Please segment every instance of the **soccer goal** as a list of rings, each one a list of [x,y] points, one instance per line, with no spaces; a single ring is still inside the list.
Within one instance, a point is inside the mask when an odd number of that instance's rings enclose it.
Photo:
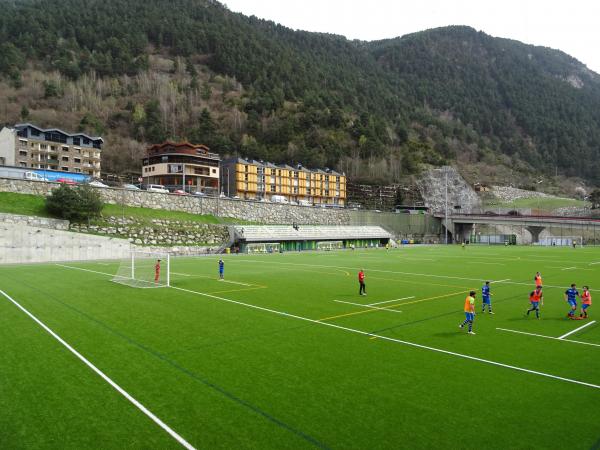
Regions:
[[[275,253],[279,252],[280,248],[280,243],[248,243],[246,246],[246,250],[248,254],[255,253]]]
[[[548,237],[540,238],[539,243],[540,246],[572,246],[574,243],[578,245],[582,245],[583,241],[583,236],[564,236],[556,237],[550,236]]]
[[[170,286],[170,257],[169,253],[163,252],[154,252],[132,251],[129,258],[121,261],[117,272],[111,281],[137,288],[151,288],[166,287]]]
[[[343,241],[324,241],[322,242],[317,242],[317,249],[320,250],[330,251],[336,249],[342,249],[343,247]]]

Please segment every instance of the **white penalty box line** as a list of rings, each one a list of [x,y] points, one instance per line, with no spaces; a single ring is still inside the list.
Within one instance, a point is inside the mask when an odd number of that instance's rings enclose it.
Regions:
[[[74,355],[105,381],[120,394],[125,398],[166,432],[181,445],[188,450],[195,450],[195,448],[176,432],[167,425],[147,408],[127,392],[63,339],[34,315],[5,292],[0,289],[0,293],[54,338],[70,352]]]
[[[361,307],[365,308],[378,310],[391,312],[396,313],[401,313],[402,311],[389,308],[373,306],[359,303],[351,302],[339,300],[333,300],[334,302],[341,303],[358,306]]]
[[[591,321],[583,326],[576,329],[559,337],[556,337],[539,334],[509,329],[498,327],[495,329],[499,330],[514,333],[532,336],[555,340],[559,341],[572,343],[592,346],[596,347],[600,347],[600,344],[592,343],[588,342],[569,339],[564,339],[568,336],[582,329],[595,323],[595,321]]]
[[[342,330],[347,332],[397,343],[412,347],[431,351],[499,367],[510,369],[521,372],[588,387],[595,389],[600,389],[600,385],[573,379],[503,363],[460,353],[450,351],[412,342],[372,333],[365,331],[338,325],[289,313],[231,299],[214,295],[191,290],[174,286],[169,286],[172,289],[197,295],[228,303],[239,305],[248,308],[267,312],[336,329]],[[108,276],[112,276],[112,274],[83,269],[92,272]]]

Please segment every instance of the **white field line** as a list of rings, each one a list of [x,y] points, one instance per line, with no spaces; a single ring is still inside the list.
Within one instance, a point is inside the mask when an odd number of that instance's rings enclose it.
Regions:
[[[220,281],[228,283],[240,285],[247,286],[253,286],[255,285],[239,282],[229,280],[221,279],[220,280]]]
[[[545,338],[554,340],[558,340],[562,342],[567,342],[588,345],[593,346],[600,347],[600,344],[597,344],[588,342],[573,340],[566,339],[562,339],[555,337],[526,332],[521,331],[502,328],[495,328],[498,330],[527,335]]]
[[[502,280],[498,280],[492,281],[489,283],[501,283],[506,282],[511,280],[509,279],[504,279]]]
[[[600,261],[596,261],[596,262],[589,263],[588,265],[595,265],[600,264]]]
[[[572,270],[577,268],[574,266],[570,267],[568,267],[560,269],[564,271],[565,270]]]
[[[81,354],[70,345],[41,321],[1,289],[0,293],[34,321],[68,350],[79,359],[124,397],[165,431],[180,444],[185,448],[191,450],[196,449],[143,405],[128,393]]]
[[[337,300],[333,300],[334,302],[347,304],[354,305],[366,308],[391,312],[397,313],[401,313],[402,311],[392,309],[383,307],[376,307],[374,306],[357,303],[344,301]]]
[[[563,339],[595,323],[596,322],[595,320],[588,323],[569,332],[557,338],[559,339]]]
[[[488,262],[476,261],[463,261],[463,263],[474,264],[494,265],[499,265],[504,266],[507,264],[503,263]]]
[[[110,276],[114,278],[120,278],[126,280],[132,279],[131,278],[113,274],[109,274],[104,272],[101,272],[83,268],[61,264],[56,263],[55,265],[58,266],[71,269],[83,271],[100,274],[106,275]],[[149,284],[149,286],[138,286],[137,288],[143,289],[150,288],[156,288],[169,287],[165,284],[161,283],[155,283],[152,281],[141,280],[137,280],[138,282]]]
[[[175,272],[171,272],[171,274],[183,276],[190,277],[194,276],[193,275],[184,273]]]
[[[415,296],[409,296],[411,297],[407,297],[391,300],[385,301],[368,304],[368,306],[372,306],[381,304],[393,302],[402,300],[415,298]]]
[[[171,288],[177,290],[213,299],[279,315],[325,326],[365,336],[372,337],[413,347],[440,353],[495,366],[514,370],[556,380],[589,387],[596,389],[600,389],[600,385],[555,375],[489,360],[446,350],[389,337],[338,325],[288,313],[239,301],[178,287],[171,286]],[[105,275],[112,276],[112,274],[90,271]],[[72,268],[67,266],[64,267]]]
[[[460,280],[481,282],[487,280],[483,278],[472,278],[453,276],[441,275],[426,273],[419,273],[394,271],[378,269],[366,268],[367,271],[372,272],[388,273],[395,274],[417,276]],[[303,263],[293,263],[252,260],[240,260],[237,262],[257,262],[269,264],[308,266],[313,267],[336,268],[341,268],[353,270],[360,270],[354,267],[341,266],[319,265]],[[507,284],[527,286],[531,286],[533,283],[528,283],[509,281],[502,281]],[[544,284],[544,288],[553,288],[564,289],[566,286],[557,286]],[[593,292],[597,292],[599,289],[588,289]],[[495,281],[491,280],[489,281],[493,282]]]

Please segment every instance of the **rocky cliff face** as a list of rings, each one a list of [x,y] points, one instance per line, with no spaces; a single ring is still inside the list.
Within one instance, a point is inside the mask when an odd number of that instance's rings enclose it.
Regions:
[[[481,201],[478,195],[472,188],[453,167],[445,166],[441,168],[428,170],[422,174],[418,182],[418,185],[425,204],[430,209],[432,213],[443,213],[445,210],[446,199],[445,192],[447,183],[448,189],[448,213],[457,212],[468,213],[473,212],[481,207]]]

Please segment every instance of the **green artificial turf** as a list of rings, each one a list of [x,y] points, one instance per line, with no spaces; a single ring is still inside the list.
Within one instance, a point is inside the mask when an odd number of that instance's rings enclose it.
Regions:
[[[224,256],[226,281],[217,281],[217,256],[171,259],[171,288],[137,289],[110,282],[119,262],[0,266],[0,288],[26,308],[196,448],[472,448],[596,449],[600,439],[600,326],[593,324],[568,337],[573,342],[505,331],[501,328],[556,338],[595,319],[595,304],[591,308],[589,321],[568,321],[563,292],[569,283],[591,284],[593,296],[600,269],[600,248],[450,247],[432,246],[335,252]],[[0,296],[0,430],[0,448],[181,448],[177,442],[125,399],[7,299]],[[494,315],[481,314],[478,294],[474,337],[459,329],[467,290],[480,288],[485,279],[504,281],[492,284]],[[524,316],[535,271],[543,272],[545,299],[541,320]],[[365,269],[368,297],[358,296],[357,271]]]

